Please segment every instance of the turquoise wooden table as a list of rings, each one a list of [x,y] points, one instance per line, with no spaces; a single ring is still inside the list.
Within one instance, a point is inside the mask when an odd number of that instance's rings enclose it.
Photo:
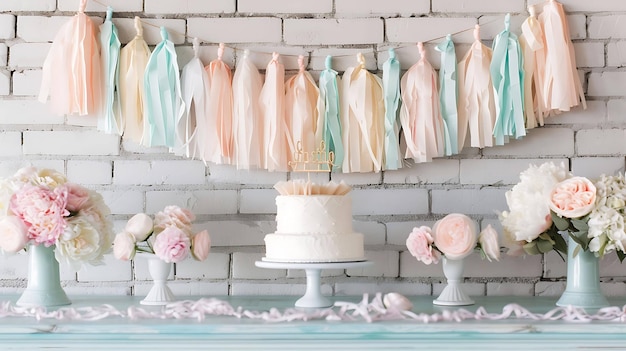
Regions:
[[[538,321],[514,318],[499,321],[473,320],[424,323],[416,320],[400,320],[368,322],[364,320],[344,321],[311,320],[307,321],[275,322],[227,316],[206,316],[205,320],[189,319],[133,319],[118,317],[110,317],[95,321],[44,319],[39,321],[32,317],[0,317],[0,350],[243,350],[485,350],[626,350],[626,323],[617,321],[569,322],[563,321]],[[489,312],[500,313],[506,304],[516,303],[536,313],[545,313],[554,308],[556,298],[528,297],[476,297],[476,305],[463,307],[472,313],[481,305]],[[296,297],[219,297],[231,305],[254,311],[266,311],[272,307],[282,310],[292,307]],[[107,304],[123,311],[130,306],[158,312],[161,307],[139,306],[139,297],[112,297],[70,296],[76,309]],[[432,296],[411,297],[414,304],[413,312],[431,314],[457,309],[432,306]],[[333,300],[359,302],[361,297],[334,297]],[[615,306],[624,306],[625,300],[611,300]],[[6,297],[0,300],[15,302],[14,298]]]

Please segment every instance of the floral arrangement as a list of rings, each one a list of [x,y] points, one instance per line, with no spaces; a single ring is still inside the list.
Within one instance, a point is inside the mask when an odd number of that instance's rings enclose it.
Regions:
[[[426,264],[438,263],[442,255],[449,259],[455,260],[459,260],[464,258],[472,253],[474,249],[478,248],[489,261],[494,260],[499,260],[500,254],[500,249],[498,241],[498,232],[489,224],[482,232],[478,233],[478,226],[476,222],[469,217],[463,214],[453,213],[446,216],[435,223],[432,229],[427,226],[415,227],[406,240],[406,245],[410,253],[420,261]]]
[[[174,206],[167,206],[161,211],[155,214],[154,219],[144,213],[135,214],[126,224],[124,230],[116,235],[113,244],[113,251],[116,258],[123,260],[132,260],[137,252],[153,253],[160,259],[168,263],[181,261],[192,255],[196,260],[204,261],[208,256],[212,244],[207,229],[194,234],[191,225],[195,217],[189,210]]]
[[[545,163],[539,166],[532,165],[520,175],[520,182],[505,194],[509,210],[501,213],[500,218],[504,230],[505,246],[509,249],[508,253],[513,255],[528,254],[539,254],[554,250],[560,253],[567,253],[567,243],[561,233],[565,233],[579,245],[575,250],[587,250],[601,257],[615,250],[621,261],[626,257],[625,250],[626,238],[624,217],[626,213],[626,181],[623,174],[612,176],[603,175],[594,182],[585,177],[573,176],[563,164]]]
[[[56,171],[48,169],[39,170],[33,167],[26,167],[19,170],[11,177],[0,180],[0,248],[6,253],[15,253],[32,245],[54,246],[57,261],[68,264],[77,271],[85,263],[96,265],[101,264],[103,255],[110,250],[112,237],[111,224],[108,218],[110,211],[104,202],[102,196],[96,192],[76,184],[68,182],[64,175]]]

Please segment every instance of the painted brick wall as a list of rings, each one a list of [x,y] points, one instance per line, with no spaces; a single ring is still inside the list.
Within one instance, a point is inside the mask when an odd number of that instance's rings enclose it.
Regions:
[[[162,148],[147,149],[95,131],[93,119],[81,117],[56,117],[35,100],[41,77],[41,66],[55,33],[77,8],[78,0],[2,0],[0,8],[0,176],[7,176],[26,163],[64,171],[72,180],[101,192],[112,210],[117,229],[135,212],[153,213],[169,203],[189,207],[197,214],[196,229],[209,229],[215,246],[207,262],[188,261],[178,265],[170,277],[175,294],[188,295],[302,294],[306,283],[302,271],[257,269],[253,263],[264,255],[263,236],[275,229],[274,182],[288,179],[290,174],[259,171],[238,171],[229,166],[204,164],[172,155]],[[323,272],[323,293],[336,295],[396,291],[407,294],[438,294],[443,287],[441,267],[419,264],[402,246],[413,225],[431,225],[444,214],[459,211],[470,215],[482,225],[492,224],[499,228],[495,211],[505,209],[504,194],[528,165],[548,160],[567,163],[576,174],[593,177],[624,170],[626,150],[626,71],[626,3],[622,0],[563,0],[589,105],[587,110],[577,109],[548,120],[545,127],[530,131],[527,137],[504,146],[481,150],[467,147],[461,155],[378,174],[332,174],[332,178],[353,184],[355,229],[365,234],[368,258],[376,264],[367,268]],[[324,66],[325,55],[335,55],[334,67],[341,72],[354,64],[357,51],[365,54],[368,69],[379,72],[389,47],[395,47],[404,70],[419,58],[414,44],[482,24],[481,35],[487,43],[501,30],[504,13],[512,12],[512,29],[517,32],[526,15],[525,8],[539,0],[482,1],[424,0],[122,0],[98,0],[112,6],[123,44],[134,36],[132,16],[139,15],[146,22],[144,36],[151,46],[161,40],[156,25],[170,28],[170,38],[176,43],[181,67],[193,56],[188,36],[202,39],[201,58],[207,63],[216,56],[216,42],[228,45],[224,58],[232,67],[243,49],[251,49],[257,67],[264,68],[273,50],[281,53],[287,70],[297,70],[296,55],[308,55],[310,72],[317,74]],[[476,295],[558,295],[564,288],[565,263],[553,252],[543,257],[505,258],[499,263],[488,263],[475,254],[467,260],[466,273],[469,293]],[[62,280],[69,293],[106,294],[145,294],[150,285],[145,261],[121,262],[109,256],[104,266],[86,268],[76,273],[62,266]],[[26,283],[26,255],[0,257],[0,293],[17,293]],[[602,262],[603,287],[608,295],[626,295],[625,267],[611,257]],[[473,35],[470,30],[453,36],[459,57],[466,51]],[[104,6],[92,1],[86,9],[99,24],[104,17]],[[434,41],[425,44],[432,64],[440,67]]]

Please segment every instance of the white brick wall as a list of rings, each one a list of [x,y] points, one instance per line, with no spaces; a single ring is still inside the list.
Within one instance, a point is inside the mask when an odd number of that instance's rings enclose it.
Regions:
[[[15,37],[15,24],[16,18],[14,15],[6,14],[2,14],[0,17],[0,39],[10,39]]]
[[[237,11],[244,13],[259,13],[264,14],[287,13],[328,13],[332,12],[333,6],[333,0],[327,0],[310,1],[306,0],[239,0],[237,3]]]
[[[24,154],[35,155],[87,155],[91,156],[102,155],[119,155],[119,136],[105,134],[94,131],[26,131],[23,136],[24,140],[23,150]]]
[[[620,72],[609,71],[605,72],[591,73],[589,79],[588,94],[591,96],[620,96],[626,88],[626,84],[625,80],[626,76],[626,72]]]
[[[429,13],[430,9],[430,1],[426,0],[414,0],[410,1],[402,0],[388,0],[383,2],[376,0],[335,0],[335,10],[338,15],[343,16],[359,16],[359,17],[375,15],[394,15],[399,14],[402,16],[406,16]]]
[[[626,153],[626,146],[623,142],[626,135],[626,131],[622,129],[587,129],[585,130],[581,130],[576,133],[576,140],[577,154],[582,156],[603,155],[618,155]]]
[[[626,41],[620,41],[616,42],[610,42],[607,46],[607,62],[608,66],[615,66],[619,67],[623,66],[626,62]]]
[[[201,38],[204,41],[208,42],[241,43],[278,43],[282,40],[281,25],[281,20],[277,18],[267,17],[252,17],[250,18],[191,18],[187,19],[187,32],[189,36]]]
[[[171,154],[164,148],[147,148],[96,131],[94,117],[56,116],[35,99],[39,91],[42,65],[56,33],[77,9],[77,0],[1,0],[0,5],[0,140],[0,176],[6,176],[25,164],[58,169],[67,174],[70,180],[100,191],[111,209],[118,231],[128,218],[138,212],[153,213],[173,204],[190,208],[197,215],[194,230],[209,229],[214,247],[207,262],[186,261],[175,266],[170,286],[178,295],[301,295],[305,288],[304,271],[259,269],[253,263],[264,255],[264,235],[275,231],[275,182],[303,176],[280,172],[240,171],[231,166],[208,164]],[[364,234],[367,256],[375,264],[367,268],[323,271],[323,293],[339,295],[396,291],[405,294],[438,295],[444,287],[441,265],[423,265],[406,251],[405,240],[414,226],[431,225],[448,212],[467,213],[484,227],[488,222],[499,227],[496,212],[506,209],[504,194],[529,164],[550,161],[567,163],[575,174],[590,177],[624,171],[626,164],[626,71],[626,1],[563,0],[581,78],[588,97],[588,110],[578,107],[546,120],[546,126],[529,131],[527,136],[503,146],[481,149],[466,147],[460,155],[415,165],[410,161],[400,170],[375,173],[313,175],[314,181],[345,181],[352,186],[354,230]],[[216,43],[223,42],[228,46],[223,59],[233,68],[244,49],[251,49],[253,62],[262,72],[275,50],[289,72],[297,69],[297,54],[308,55],[308,68],[316,78],[324,68],[326,55],[333,55],[333,68],[341,73],[356,63],[356,53],[364,53],[367,69],[380,75],[390,47],[394,47],[404,71],[420,58],[415,42],[426,41],[427,58],[438,69],[440,56],[434,49],[443,35],[463,31],[453,35],[459,60],[474,40],[471,30],[476,23],[481,23],[481,38],[487,45],[502,30],[504,13],[512,12],[511,28],[517,35],[526,15],[526,7],[542,0],[477,1],[465,0],[211,0],[100,0],[114,7],[114,19],[123,45],[135,36],[133,16],[142,17],[145,41],[152,47],[161,41],[159,26],[165,26],[176,47],[181,68],[193,57],[189,36],[202,40],[200,56],[205,64],[217,57]],[[559,295],[564,288],[565,263],[552,252],[544,257],[515,258],[504,255],[499,263],[490,263],[473,254],[466,262],[466,288],[472,295]],[[144,260],[120,263],[108,256],[106,266],[86,268],[76,273],[63,266],[61,276],[70,293],[146,294],[150,286]],[[0,257],[0,293],[15,293],[25,286],[26,256]],[[603,289],[610,296],[625,296],[624,267],[609,256],[602,264]],[[86,10],[97,25],[103,22],[104,6],[90,0]]]
[[[22,154],[21,142],[22,136],[20,132],[2,132],[0,135],[0,145],[2,145],[2,148],[0,148],[0,157],[6,157],[13,158],[21,156]]]
[[[311,45],[332,44],[336,45],[343,44],[359,44],[382,43],[383,39],[383,21],[379,19],[360,19],[286,19],[284,22],[284,29],[285,33],[284,38],[286,43],[292,45]]]
[[[160,30],[160,26],[164,26],[168,31],[168,38],[175,44],[182,44],[186,41],[183,33],[185,33],[185,21],[180,19],[153,19],[148,18],[142,19],[143,25],[143,36],[148,45],[155,45],[162,41]],[[118,29],[119,38],[121,43],[126,43],[134,38],[136,34],[133,18],[117,18],[112,20]]]
[[[626,101],[622,100],[610,100],[607,104],[607,118],[609,122],[617,123],[621,123],[626,121]]]
[[[624,22],[626,19],[626,15],[599,15],[595,16],[591,16],[589,20],[589,25],[588,30],[590,38],[598,39],[617,38],[622,38],[626,37],[626,25]]]
[[[235,11],[236,0],[214,0],[210,1],[200,0],[179,0],[175,2],[164,0],[145,0],[145,13],[169,14],[174,13],[231,13]],[[137,1],[141,4],[141,0]]]
[[[62,124],[65,120],[63,116],[57,116],[51,113],[46,106],[33,99],[7,99],[3,100],[0,100],[0,109],[2,112],[0,115],[0,124],[6,125],[11,124],[23,124],[27,125],[48,124]]]
[[[441,37],[450,33],[454,33],[473,27],[476,23],[476,18],[393,18],[385,20],[386,26],[387,39],[392,42],[409,43],[415,43],[419,41],[427,41],[434,37]],[[469,31],[452,36],[455,43],[470,43],[474,41],[473,34]]]
[[[184,160],[162,161],[144,161],[130,160],[128,161],[118,161],[114,163],[114,184],[119,185],[126,185],[179,184],[205,184],[205,167],[201,161]]]
[[[24,11],[54,11],[56,6],[56,0],[31,0],[27,1],[17,0],[5,0],[0,3],[0,11],[13,11],[17,12]]]
[[[432,11],[437,12],[450,13],[448,12],[486,13],[490,13],[497,12],[501,13],[512,12],[520,12],[524,11],[525,0],[511,0],[507,1],[491,0],[478,1],[466,0],[458,1],[460,0],[432,0]]]

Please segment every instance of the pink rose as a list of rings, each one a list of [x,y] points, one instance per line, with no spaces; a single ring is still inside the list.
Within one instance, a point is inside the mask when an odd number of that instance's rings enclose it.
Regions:
[[[177,227],[169,226],[157,235],[153,245],[154,253],[161,259],[166,262],[179,262],[187,258],[190,252],[191,241],[187,233]]]
[[[0,219],[0,247],[4,252],[11,253],[15,253],[23,249],[26,245],[28,241],[28,230],[25,224],[18,218],[14,216],[6,216],[1,218]]]
[[[68,195],[66,209],[72,212],[76,212],[86,206],[90,199],[89,190],[77,184],[69,183],[64,184],[68,190]]]
[[[471,218],[465,215],[453,213],[448,215],[436,222],[433,228],[434,236],[434,245],[449,259],[461,259],[469,255],[476,246],[477,240],[477,225]]]
[[[204,230],[193,236],[191,245],[192,249],[192,254],[195,259],[199,261],[204,261],[208,256],[210,250],[211,244],[211,240],[209,234],[207,230]]]
[[[118,259],[127,261],[132,259],[135,255],[136,251],[136,246],[135,237],[131,233],[125,232],[121,232],[116,235],[113,244],[113,250],[114,256]]]
[[[500,247],[498,241],[498,233],[490,224],[479,234],[478,241],[480,244],[481,248],[484,253],[486,257],[490,262],[493,260],[499,261],[500,255]]]
[[[406,245],[410,253],[420,261],[426,264],[438,263],[440,256],[439,252],[432,249],[433,239],[430,228],[426,226],[418,227],[414,227],[406,241]]]
[[[164,210],[156,213],[154,223],[155,228],[155,232],[159,232],[170,226],[178,227],[179,229],[183,230],[189,234],[191,234],[191,223],[195,218],[194,214],[190,211],[186,209],[183,209],[177,206],[168,206],[164,208]]]
[[[61,186],[53,190],[50,190],[43,187],[26,185],[12,195],[10,202],[10,209],[16,216],[24,222],[28,229],[28,238],[36,244],[43,244],[46,246],[52,246],[65,229],[67,223],[65,217],[70,214],[66,207],[68,193],[66,186]]]
[[[551,210],[561,217],[572,218],[580,218],[590,213],[595,205],[596,195],[596,188],[590,180],[584,177],[573,177],[556,184],[550,195],[549,205]]]

